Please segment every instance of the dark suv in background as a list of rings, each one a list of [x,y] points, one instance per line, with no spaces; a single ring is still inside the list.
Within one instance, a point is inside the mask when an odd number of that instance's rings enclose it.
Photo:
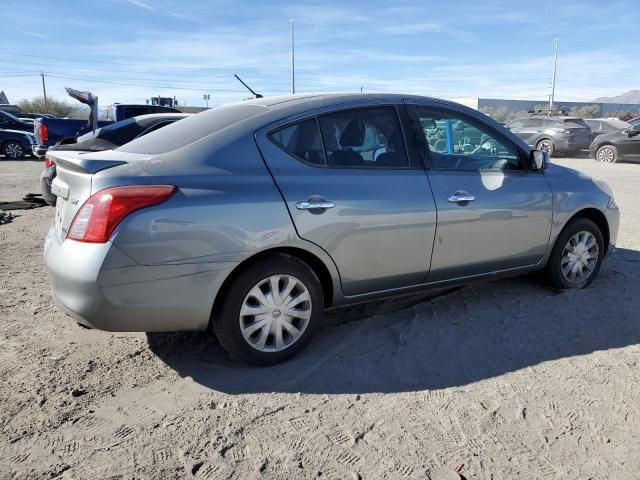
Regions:
[[[592,131],[582,118],[570,117],[560,117],[538,116],[533,115],[528,117],[523,117],[510,122],[507,127],[525,141],[530,146],[547,152],[551,155],[559,151],[569,154],[573,154],[588,148],[592,140]]]

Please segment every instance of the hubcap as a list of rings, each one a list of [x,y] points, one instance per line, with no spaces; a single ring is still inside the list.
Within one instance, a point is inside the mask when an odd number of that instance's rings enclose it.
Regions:
[[[544,151],[548,153],[551,153],[552,147],[552,143],[547,140],[542,140],[538,145],[538,149],[542,151]]]
[[[613,162],[615,158],[615,154],[611,148],[606,147],[599,150],[598,155],[598,160],[609,163]]]
[[[311,317],[312,307],[311,297],[307,288],[299,279],[289,275],[273,275],[258,282],[249,292],[245,298],[241,308],[239,319],[241,332],[247,343],[257,350],[263,352],[276,352],[286,349],[300,339],[307,327]]]
[[[587,231],[582,231],[573,235],[564,247],[561,259],[561,268],[562,274],[566,281],[572,284],[578,284],[582,283],[590,277],[595,269],[599,260],[599,249],[597,241],[593,234]]]
[[[19,144],[11,143],[6,146],[5,151],[6,156],[10,157],[11,158],[17,158],[21,157],[23,153],[23,149],[22,148]]]

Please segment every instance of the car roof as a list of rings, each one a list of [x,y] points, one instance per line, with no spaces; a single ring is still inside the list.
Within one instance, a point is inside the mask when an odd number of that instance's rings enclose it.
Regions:
[[[425,96],[390,93],[316,93],[314,94],[291,94],[271,97],[267,97],[247,100],[241,103],[256,105],[266,107],[272,109],[275,107],[279,109],[282,108],[297,110],[304,106],[313,105],[313,108],[329,107],[341,103],[347,103],[352,101],[367,100],[387,100],[394,103],[401,103],[405,100],[425,101],[436,102],[441,105],[460,106],[458,103],[437,98]]]
[[[210,137],[212,142],[217,133],[223,130],[227,132],[236,131],[241,135],[245,129],[256,131],[271,124],[287,119],[311,114],[315,111],[353,105],[364,107],[370,101],[373,105],[382,103],[401,104],[405,101],[421,103],[456,110],[462,110],[471,115],[482,116],[485,120],[491,120],[479,112],[454,102],[425,96],[381,93],[318,93],[287,95],[251,99],[231,104],[222,105],[202,112],[168,127],[162,133],[154,132],[133,141],[118,148],[119,151],[149,155],[161,154],[184,147],[189,144],[201,141],[205,142],[205,137]],[[518,137],[513,136],[513,141],[525,147]]]

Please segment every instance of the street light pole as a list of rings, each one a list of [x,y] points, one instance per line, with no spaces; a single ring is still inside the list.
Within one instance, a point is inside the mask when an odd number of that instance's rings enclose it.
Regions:
[[[554,105],[555,86],[556,82],[557,61],[558,53],[559,39],[555,39],[554,42],[555,42],[554,65],[553,69],[552,84],[551,94],[549,104],[549,109],[553,111]]]
[[[295,95],[295,49],[294,26],[294,19],[290,19],[291,29],[291,93]]]
[[[47,98],[45,80],[44,74],[45,73],[41,72],[42,83],[43,89],[43,93],[45,108],[47,108]]]

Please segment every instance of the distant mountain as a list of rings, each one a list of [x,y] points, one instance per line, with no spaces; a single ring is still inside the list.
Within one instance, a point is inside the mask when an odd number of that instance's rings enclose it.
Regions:
[[[605,103],[619,103],[640,104],[640,90],[634,89],[617,96],[611,97],[601,97],[594,100],[594,102]]]

